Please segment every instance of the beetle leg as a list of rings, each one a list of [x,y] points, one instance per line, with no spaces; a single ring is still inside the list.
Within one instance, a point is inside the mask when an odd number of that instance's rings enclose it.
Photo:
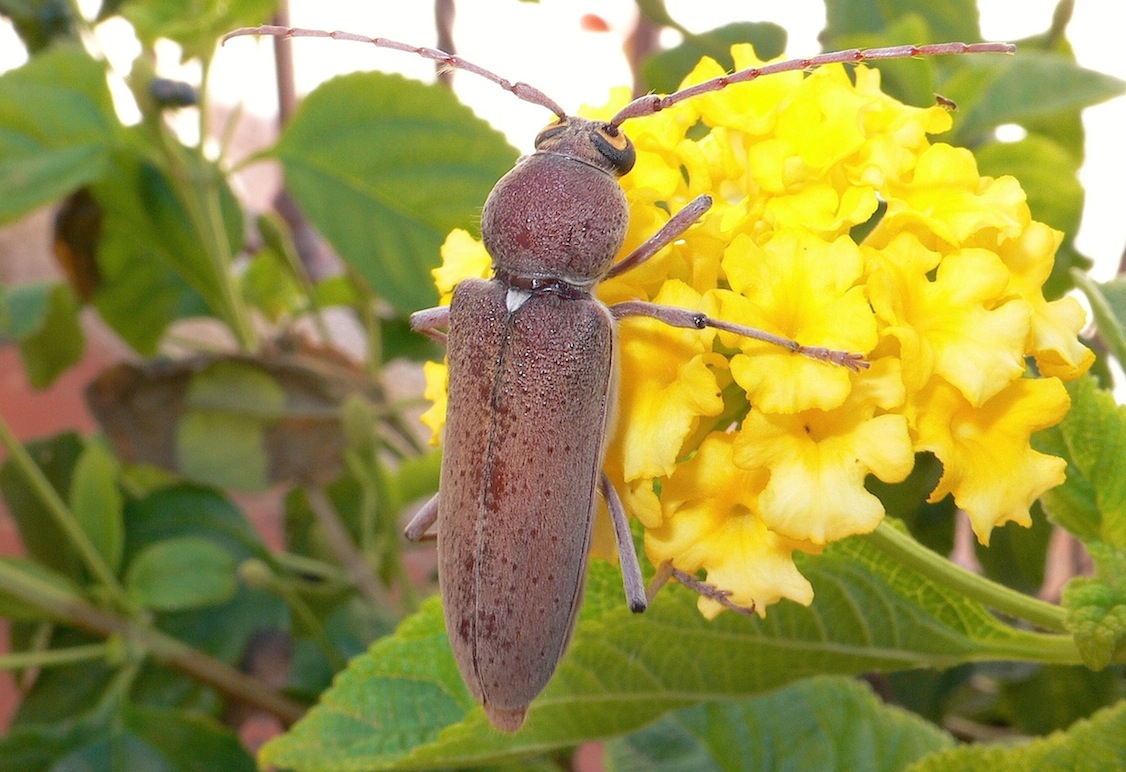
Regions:
[[[449,315],[449,306],[440,306],[413,312],[410,317],[410,325],[412,330],[423,334],[443,344],[448,340],[446,334],[437,329],[448,325]]]
[[[812,359],[845,367],[854,371],[869,368],[869,363],[864,360],[863,355],[820,347],[805,346],[794,340],[759,329],[713,319],[702,313],[675,307],[640,301],[627,301],[610,306],[610,311],[617,320],[632,316],[646,316],[675,327],[695,329],[713,328],[776,345]]]
[[[729,600],[730,592],[707,582],[698,579],[691,574],[675,568],[670,561],[666,561],[658,567],[655,575],[646,589],[646,597],[650,603],[653,598],[669,579],[673,579],[703,596],[717,602],[726,608],[748,616],[754,614],[755,608],[753,603],[749,606],[742,606]]]
[[[436,522],[438,515],[439,494],[435,494],[432,498],[427,501],[412,518],[404,529],[404,537],[411,541],[417,541],[421,539],[429,528]]]
[[[604,278],[610,278],[635,268],[649,259],[661,249],[675,240],[694,223],[711,207],[713,200],[710,195],[701,195],[694,199],[674,215],[664,226],[627,256],[612,266]]]
[[[638,558],[633,543],[626,514],[621,501],[605,473],[600,475],[600,488],[611,516],[619,551],[619,557],[623,575],[623,582],[628,605],[632,612],[643,612],[647,607],[646,592]]]
[[[651,604],[657,594],[673,575],[674,568],[671,561],[665,561],[657,567],[655,575],[645,589],[647,602]]]

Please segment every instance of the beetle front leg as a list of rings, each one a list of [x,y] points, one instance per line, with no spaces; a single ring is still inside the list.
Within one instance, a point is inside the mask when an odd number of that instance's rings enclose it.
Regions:
[[[448,306],[440,306],[413,312],[410,317],[410,325],[412,330],[423,334],[441,343],[445,344],[447,340],[446,334],[437,329],[448,326],[450,311]]]
[[[621,501],[605,473],[600,474],[600,489],[609,510],[614,529],[619,552],[619,559],[623,575],[623,582],[628,605],[632,612],[643,612],[647,607],[646,591],[637,555],[633,543],[626,514]]]
[[[845,367],[853,371],[858,371],[869,367],[862,354],[846,352],[823,347],[805,346],[794,340],[759,329],[713,319],[702,313],[680,308],[641,301],[627,301],[610,306],[610,311],[617,320],[632,316],[644,316],[652,318],[674,327],[702,330],[709,327],[776,345],[815,360]]]
[[[604,278],[611,278],[633,269],[647,261],[663,248],[677,239],[712,206],[713,200],[711,196],[705,194],[697,197],[680,210],[661,228],[627,256],[612,266]]]

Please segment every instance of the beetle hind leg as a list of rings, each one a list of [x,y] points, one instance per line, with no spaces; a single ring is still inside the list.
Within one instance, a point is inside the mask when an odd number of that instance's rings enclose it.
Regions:
[[[715,601],[725,608],[747,616],[755,614],[755,607],[753,603],[749,606],[737,604],[730,600],[730,592],[697,578],[693,575],[674,567],[670,561],[666,561],[659,566],[655,575],[645,590],[646,597],[650,603],[656,594],[670,579],[674,579],[681,584],[693,590],[704,597]]]
[[[624,506],[606,475],[602,472],[599,485],[611,516],[619,551],[619,561],[622,569],[624,586],[628,605],[633,612],[643,612],[647,607],[648,601],[638,558],[633,543]]]
[[[404,537],[410,541],[419,541],[436,522],[438,515],[439,494],[435,494],[432,498],[428,500],[410,520],[404,530]]]

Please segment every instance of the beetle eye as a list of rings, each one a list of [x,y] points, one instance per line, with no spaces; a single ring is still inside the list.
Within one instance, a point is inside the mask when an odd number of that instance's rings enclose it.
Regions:
[[[615,126],[606,124],[592,131],[590,136],[596,149],[610,164],[618,176],[624,175],[632,169],[636,161],[636,153],[632,143],[623,131]]]
[[[570,125],[566,118],[561,118],[542,129],[537,136],[534,144],[538,150],[543,142],[557,135],[563,131]]]

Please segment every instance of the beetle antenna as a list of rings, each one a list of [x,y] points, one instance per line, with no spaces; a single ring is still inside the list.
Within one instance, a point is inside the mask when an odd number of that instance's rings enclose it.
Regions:
[[[556,102],[539,90],[523,82],[512,82],[482,67],[453,54],[433,48],[419,47],[380,37],[371,37],[354,33],[268,25],[241,28],[224,35],[222,45],[233,37],[270,35],[279,38],[311,37],[367,43],[380,47],[411,53],[439,62],[441,66],[473,73],[495,83],[520,99],[546,108],[562,119],[566,117],[566,113]]]
[[[877,60],[953,54],[990,53],[1014,53],[1017,47],[1010,43],[977,43],[969,44],[954,42],[916,46],[910,45],[869,49],[852,49],[827,53],[810,58],[789,60],[741,70],[705,81],[665,96],[647,95],[634,100],[621,109],[610,121],[610,126],[618,126],[626,120],[653,114],[680,102],[702,94],[721,90],[732,84],[751,81],[763,76],[789,71],[804,70],[832,63],[858,63]]]

